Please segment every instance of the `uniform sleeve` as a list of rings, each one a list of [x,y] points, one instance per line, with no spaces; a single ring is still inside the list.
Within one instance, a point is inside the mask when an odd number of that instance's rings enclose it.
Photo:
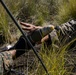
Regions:
[[[76,28],[76,21],[74,20],[72,20],[68,22],[61,25],[61,27],[60,27],[63,32],[64,35],[69,35],[70,36],[75,32]]]
[[[49,40],[50,38],[52,42],[52,43],[58,41],[58,42],[62,42],[64,40],[68,41],[71,40],[76,37],[76,21],[75,20],[71,20],[71,21],[65,23],[59,26],[60,28],[60,30],[59,31],[55,30],[54,30],[49,34],[50,36]]]
[[[13,65],[13,61],[11,53],[10,53],[7,51],[3,52],[1,52],[0,55],[0,75],[4,75],[5,74],[10,70]]]

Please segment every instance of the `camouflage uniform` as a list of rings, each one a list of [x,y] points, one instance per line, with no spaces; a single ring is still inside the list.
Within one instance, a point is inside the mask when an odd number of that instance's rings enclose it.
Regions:
[[[13,61],[11,53],[8,52],[10,51],[4,51],[6,52],[1,52],[0,55],[0,75],[6,75],[8,71],[9,71],[12,66]]]
[[[57,41],[62,42],[62,39],[63,41],[65,37],[66,38],[66,42],[70,42],[72,39],[76,38],[76,21],[74,20],[72,20],[59,26],[60,28],[60,30],[59,31],[55,30],[54,30],[48,35],[50,35],[50,39],[53,43],[53,41]]]

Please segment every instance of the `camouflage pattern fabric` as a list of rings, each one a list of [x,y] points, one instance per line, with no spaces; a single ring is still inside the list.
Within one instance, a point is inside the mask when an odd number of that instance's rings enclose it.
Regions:
[[[72,20],[59,26],[61,30],[60,31],[54,30],[49,34],[52,42],[55,41],[60,41],[61,43],[62,39],[67,38],[67,40],[71,38],[72,40],[75,36],[76,37],[75,33],[76,35],[76,21],[74,20]],[[74,35],[74,36],[73,37],[73,35]]]
[[[9,54],[9,51],[4,51],[6,52],[1,52],[0,55],[0,75],[6,75],[7,73],[10,69],[12,67],[13,61],[13,60],[10,52]]]

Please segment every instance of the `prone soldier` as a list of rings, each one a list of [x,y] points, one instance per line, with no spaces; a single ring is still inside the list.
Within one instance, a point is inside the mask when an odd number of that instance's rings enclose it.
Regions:
[[[18,57],[24,53],[25,53],[25,49],[28,49],[29,51],[30,47],[26,40],[23,36],[21,36],[17,43],[12,47],[8,50],[7,48],[7,51],[3,52],[0,53],[0,75],[2,75],[7,72],[9,71],[12,66],[13,61],[15,56]],[[61,40],[65,40],[63,39],[68,37],[67,41],[66,39],[66,43],[67,43],[74,39],[75,37],[76,39],[76,21],[74,20],[72,20],[70,21],[59,26],[58,25],[59,29],[60,30],[55,29],[44,37],[42,38],[40,39],[42,40],[38,40],[41,42],[46,41],[48,45],[51,45],[53,41],[57,41],[55,43],[59,42],[60,43],[63,41]],[[30,33],[27,35],[32,36],[33,35],[33,31],[34,33],[37,29],[41,29],[44,27],[37,26],[30,24],[22,22],[19,23],[21,24],[24,31],[26,30]],[[33,46],[39,41],[33,41],[35,40],[31,41],[31,42],[33,45]],[[76,42],[75,40],[72,46],[73,47],[75,47],[76,43]],[[50,26],[55,27],[53,25]]]

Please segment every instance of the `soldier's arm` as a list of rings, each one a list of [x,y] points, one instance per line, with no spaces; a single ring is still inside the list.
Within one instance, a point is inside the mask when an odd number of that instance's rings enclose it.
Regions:
[[[76,21],[74,20],[72,20],[68,22],[61,25],[59,25],[60,29],[61,30],[56,31],[58,30],[55,29],[45,37],[41,40],[42,42],[45,41],[49,41],[50,45],[53,41],[62,41],[65,37],[65,39],[68,38],[68,39],[72,37],[72,36],[75,32],[76,28]],[[43,28],[39,26],[35,26],[31,24],[21,22],[21,25],[25,26],[23,28],[23,29],[29,31],[29,32],[32,31],[37,30],[35,29]]]
[[[64,40],[68,41],[68,42],[75,38],[76,36],[76,21],[74,20],[72,20],[70,21],[60,25],[59,28],[60,26],[60,30],[59,31],[55,30],[52,31],[49,35],[50,37],[48,38],[52,41],[50,42],[57,41],[62,42]]]

